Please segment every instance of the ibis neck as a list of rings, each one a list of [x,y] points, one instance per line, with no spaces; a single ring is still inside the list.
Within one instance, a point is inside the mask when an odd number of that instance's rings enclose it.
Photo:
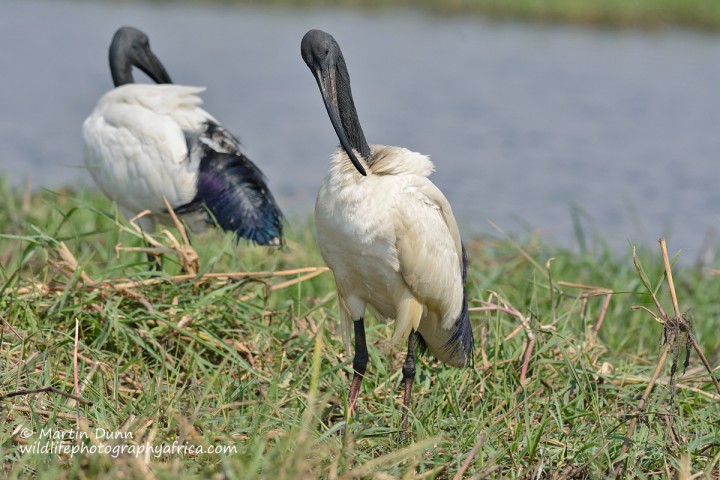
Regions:
[[[350,86],[350,80],[344,60],[341,56],[338,65],[336,81],[338,108],[339,110],[341,123],[351,147],[361,155],[366,161],[370,155],[370,148],[366,140],[360,124],[356,108],[354,103]]]
[[[125,84],[134,83],[134,79],[132,73],[132,64],[128,62],[126,56],[117,51],[117,48],[110,48],[109,60],[111,73],[114,85],[117,87]]]

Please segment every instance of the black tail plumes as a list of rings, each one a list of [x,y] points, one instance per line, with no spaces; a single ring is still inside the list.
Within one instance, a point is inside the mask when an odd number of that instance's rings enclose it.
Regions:
[[[199,157],[197,193],[193,201],[177,209],[178,214],[205,208],[223,230],[236,232],[238,239],[244,238],[260,245],[282,245],[282,227],[283,215],[267,185],[264,175],[248,158],[237,149],[238,141],[224,130],[219,130],[210,123],[206,132],[202,136],[188,139],[191,155]]]
[[[455,356],[460,350],[466,358],[466,365],[471,366],[473,361],[474,341],[472,329],[470,321],[466,286],[467,278],[467,255],[464,245],[462,245],[462,255],[463,267],[462,271],[463,289],[463,304],[461,312],[454,325],[454,329],[452,334],[445,345],[451,358]]]
[[[466,287],[467,277],[467,257],[464,245],[462,245],[462,257],[463,265],[462,272],[463,294],[463,302],[461,311],[453,326],[450,336],[442,346],[443,352],[433,352],[436,354],[441,353],[443,357],[450,359],[458,357],[463,358],[465,366],[472,366],[473,362],[474,342],[472,328],[469,316],[468,300]],[[418,350],[421,355],[427,351],[428,347],[427,343],[420,332],[415,332],[417,339],[417,346]]]

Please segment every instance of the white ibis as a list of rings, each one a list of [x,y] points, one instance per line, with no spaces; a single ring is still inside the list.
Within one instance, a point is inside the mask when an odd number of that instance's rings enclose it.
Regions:
[[[349,76],[341,48],[332,36],[320,30],[309,30],[301,41],[301,55],[316,79],[330,119],[341,145],[332,155],[330,171],[321,184],[315,207],[317,241],[323,258],[332,271],[335,279],[342,327],[347,345],[350,338],[350,325],[354,328],[355,350],[353,365],[354,373],[348,397],[350,409],[354,409],[368,360],[364,323],[366,306],[378,319],[395,319],[394,341],[407,341],[407,356],[402,369],[404,386],[402,432],[405,437],[415,370],[415,342],[417,338],[421,352],[426,348],[437,358],[448,365],[462,367],[472,364],[473,339],[465,287],[467,262],[458,227],[447,199],[428,178],[435,167],[427,156],[399,147],[368,144],[361,128],[351,92]]]
[[[117,203],[124,214],[130,217],[149,209],[153,214],[140,218],[141,228],[152,232],[157,222],[170,223],[170,218],[162,198],[166,198],[175,211],[195,232],[216,223],[223,229],[261,245],[280,245],[282,241],[282,214],[267,185],[264,175],[240,150],[240,142],[199,105],[203,102],[198,95],[205,88],[173,85],[167,72],[150,48],[148,36],[135,28],[123,27],[116,32],[109,50],[110,68],[115,88],[102,96],[93,112],[84,122],[85,163],[97,185],[106,195]],[[138,68],[159,84],[133,84],[132,67]]]

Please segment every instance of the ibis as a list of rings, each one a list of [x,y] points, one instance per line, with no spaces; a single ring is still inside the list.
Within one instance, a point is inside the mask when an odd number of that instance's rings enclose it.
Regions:
[[[141,229],[151,232],[158,223],[170,224],[170,217],[162,197],[193,231],[202,231],[209,225],[217,224],[223,229],[259,245],[281,245],[283,216],[260,169],[240,151],[240,141],[201,107],[202,101],[199,95],[205,88],[171,84],[171,78],[150,47],[148,36],[136,28],[122,27],[115,33],[109,51],[110,70],[115,88],[104,94],[83,125],[86,166],[97,185],[130,218],[146,210],[152,213],[139,219]],[[133,80],[133,66],[144,72],[157,84],[136,84]]]
[[[315,217],[317,241],[322,257],[333,273],[336,285],[341,326],[347,346],[353,330],[355,347],[352,378],[348,398],[350,412],[355,407],[368,360],[364,320],[366,308],[378,319],[395,319],[394,342],[407,342],[407,355],[402,368],[404,391],[401,429],[404,438],[407,433],[407,417],[412,401],[412,387],[416,369],[416,347],[420,353],[427,349],[439,360],[451,366],[464,367],[472,364],[473,336],[469,317],[466,287],[467,258],[458,227],[447,198],[428,178],[435,167],[427,156],[400,147],[368,144],[360,124],[351,91],[348,70],[339,45],[331,35],[319,30],[309,30],[301,41],[301,56],[317,81],[325,107],[340,143],[330,160],[330,171],[321,184],[315,206]]]

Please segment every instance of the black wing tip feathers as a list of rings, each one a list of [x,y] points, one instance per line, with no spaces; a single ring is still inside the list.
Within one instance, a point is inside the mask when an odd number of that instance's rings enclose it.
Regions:
[[[199,166],[196,196],[193,201],[180,209],[181,213],[202,208],[208,211],[208,222],[216,224],[225,231],[234,231],[237,240],[246,239],[254,244],[266,246],[280,246],[284,245],[283,234],[283,225],[284,217],[267,184],[264,175],[256,165],[239,150],[239,140],[221,126],[212,122],[208,122],[204,134],[194,137],[186,136],[190,151],[199,156]]]

